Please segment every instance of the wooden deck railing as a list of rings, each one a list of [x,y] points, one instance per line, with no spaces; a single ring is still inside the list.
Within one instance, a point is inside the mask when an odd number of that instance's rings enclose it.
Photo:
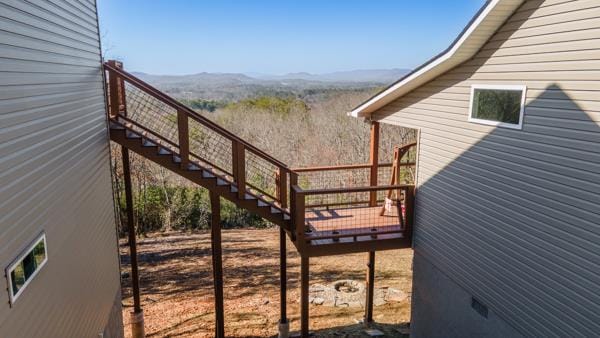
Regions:
[[[390,185],[342,188],[320,189],[303,189],[297,185],[292,186],[292,216],[296,225],[295,234],[301,241],[327,239],[336,239],[344,237],[373,236],[388,234],[402,234],[407,237],[411,237],[414,212],[414,184],[401,184],[399,185]],[[372,192],[381,197],[375,205],[371,204],[369,198]],[[393,200],[389,198],[391,194],[395,195]],[[393,201],[393,204],[385,205]]]

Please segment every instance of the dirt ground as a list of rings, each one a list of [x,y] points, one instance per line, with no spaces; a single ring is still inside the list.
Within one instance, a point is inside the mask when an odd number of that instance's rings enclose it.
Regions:
[[[145,326],[147,337],[212,337],[214,330],[214,309],[209,232],[188,233],[178,232],[152,234],[137,241],[140,265],[141,300],[145,316]],[[279,314],[279,230],[273,229],[248,229],[223,230],[223,250],[225,329],[227,337],[272,337],[277,335],[277,325]],[[364,309],[358,308],[342,308],[310,305],[310,327],[317,337],[366,337],[363,325],[357,323],[363,316]],[[330,283],[344,278],[364,281],[366,270],[366,253],[310,259],[310,271],[311,285],[317,283]],[[378,252],[376,256],[376,278],[375,287],[389,287],[399,289],[410,294],[412,273],[411,269],[412,253],[410,249]],[[410,320],[410,297],[406,301],[381,305],[374,308],[375,327],[385,333],[387,337],[399,336],[399,330]],[[292,243],[288,241],[288,316],[291,322],[290,331],[299,330],[299,258]],[[123,289],[123,315],[126,337],[131,337],[129,311],[132,311],[131,280],[127,275],[122,279]],[[123,239],[120,246],[123,275],[130,271],[127,242]]]

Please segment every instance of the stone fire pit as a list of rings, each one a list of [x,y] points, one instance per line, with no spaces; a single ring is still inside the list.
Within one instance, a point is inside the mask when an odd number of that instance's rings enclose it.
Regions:
[[[365,307],[366,289],[364,283],[354,280],[339,280],[328,285],[318,284],[312,285],[309,289],[309,302],[315,305],[319,305],[337,307]],[[382,288],[375,288],[374,292],[373,303],[374,306],[379,306],[389,302],[400,302],[405,300],[409,297],[404,291],[391,288],[386,287]]]

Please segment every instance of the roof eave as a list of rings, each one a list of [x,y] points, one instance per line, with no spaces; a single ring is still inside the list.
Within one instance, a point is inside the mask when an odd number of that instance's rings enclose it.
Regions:
[[[373,112],[433,79],[448,71],[472,57],[524,0],[490,0],[482,7],[458,37],[446,50],[402,78],[371,98],[361,104],[347,114],[354,117],[369,117]],[[482,23],[492,16],[496,19],[491,30],[487,24],[485,28],[488,30],[483,39],[479,34],[475,34]],[[474,39],[475,43],[479,45],[475,51],[472,47],[470,52],[464,52],[463,48],[470,39]],[[500,11],[504,20],[497,20]]]

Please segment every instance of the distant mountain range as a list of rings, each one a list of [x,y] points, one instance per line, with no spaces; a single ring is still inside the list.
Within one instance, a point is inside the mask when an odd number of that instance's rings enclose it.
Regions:
[[[297,94],[307,90],[354,89],[381,87],[390,84],[408,73],[408,69],[374,69],[372,70],[356,70],[336,72],[322,74],[300,73],[291,73],[283,75],[276,75],[252,73],[247,74],[237,73],[201,73],[186,75],[155,75],[137,72],[133,74],[176,97],[189,98],[199,98],[215,100],[235,100],[260,95],[291,93]]]
[[[289,80],[303,80],[308,81],[331,82],[371,83],[387,84],[395,81],[409,72],[409,69],[367,69],[363,70],[355,70],[335,72],[320,74],[313,74],[305,72],[293,73],[289,73],[284,75],[254,74],[246,74],[252,77],[265,80],[278,80],[282,81]]]

